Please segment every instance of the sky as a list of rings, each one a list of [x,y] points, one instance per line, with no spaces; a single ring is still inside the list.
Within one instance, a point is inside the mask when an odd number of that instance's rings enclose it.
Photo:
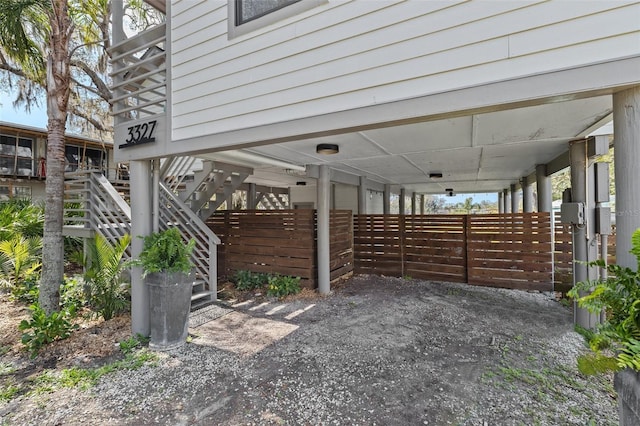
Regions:
[[[16,96],[12,93],[8,93],[3,90],[0,94],[0,121],[15,123],[40,128],[46,128],[47,124],[46,106],[44,102],[42,104],[42,108],[32,108],[30,113],[26,113],[23,108],[18,110],[13,107],[13,101]]]

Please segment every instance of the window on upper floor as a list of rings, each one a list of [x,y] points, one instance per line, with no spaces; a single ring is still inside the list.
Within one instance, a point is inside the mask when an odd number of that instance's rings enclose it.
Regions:
[[[79,169],[88,170],[102,170],[104,173],[108,167],[108,163],[106,153],[101,150],[72,145],[67,145],[65,148],[65,154],[66,162],[65,171],[75,171]]]
[[[4,175],[33,176],[33,140],[26,138],[18,138],[14,136],[0,135],[0,174]]]
[[[228,36],[232,38],[255,30],[300,13],[326,2],[328,0],[228,0],[229,17]]]
[[[236,9],[235,10],[235,24],[238,26],[276,11],[301,0],[235,0]]]

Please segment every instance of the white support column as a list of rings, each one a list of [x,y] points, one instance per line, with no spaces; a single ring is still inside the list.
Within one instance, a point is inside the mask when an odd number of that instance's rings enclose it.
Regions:
[[[358,214],[366,214],[367,210],[367,180],[365,176],[360,176],[359,180],[358,193]]]
[[[528,213],[533,212],[534,208],[533,203],[533,190],[532,185],[528,185],[527,178],[526,176],[522,178],[523,205],[523,212]]]
[[[159,184],[160,180],[160,159],[154,159],[152,163],[153,167],[152,199],[152,215],[153,219],[152,230],[154,232],[159,232],[159,220],[160,222],[159,213],[160,215],[159,206],[159,194],[160,188]]]
[[[511,213],[511,198],[509,189],[505,189],[503,190],[504,198],[504,213]]]
[[[425,214],[425,196],[426,195],[422,194],[420,196],[420,214],[423,215]]]
[[[630,254],[631,244],[631,237],[634,231],[640,227],[640,193],[638,186],[640,178],[640,85],[621,92],[613,93],[614,155],[616,206],[616,263],[634,270],[638,267],[634,255]]]
[[[519,209],[519,193],[517,190],[516,184],[511,184],[510,187],[511,212],[512,213],[518,213]]]
[[[399,214],[401,215],[405,215],[406,203],[406,193],[405,188],[401,188],[400,190],[399,201]]]
[[[504,193],[502,192],[498,192],[498,213],[502,214],[503,212],[504,214]]]
[[[416,193],[412,193],[411,200],[411,213],[412,215],[416,215],[417,209],[417,204],[416,199],[417,195]]]
[[[131,229],[132,239],[131,243],[132,257],[137,258],[143,249],[143,240],[138,236],[148,236],[152,230],[152,212],[151,187],[152,181],[150,161],[130,161],[130,181]],[[132,333],[148,336],[150,332],[149,319],[149,296],[147,286],[142,278],[142,267],[132,267],[131,272],[131,309]]]
[[[328,166],[324,165],[319,165],[319,172],[317,198],[317,255],[318,277],[318,290],[320,294],[330,294],[330,237],[329,226],[330,204],[330,172]]]
[[[537,201],[537,212],[551,212],[552,208],[552,197],[551,178],[547,176],[546,171],[546,165],[537,165],[536,168]]]
[[[586,140],[570,142],[571,196],[571,203],[584,203],[586,221],[591,222],[590,205],[587,189],[587,147]],[[573,268],[573,283],[589,280],[590,276],[589,269],[584,263],[596,259],[597,253],[589,253],[595,251],[590,249],[591,244],[595,248],[595,239],[595,235],[587,230],[593,227],[591,223],[579,225],[572,225],[572,231],[573,239],[572,243],[574,264]],[[585,328],[594,328],[599,321],[599,315],[589,313],[585,308],[579,308],[576,302],[574,302],[574,323]]]
[[[383,199],[383,214],[390,214],[390,204],[391,188],[390,184],[385,184],[384,186]]]

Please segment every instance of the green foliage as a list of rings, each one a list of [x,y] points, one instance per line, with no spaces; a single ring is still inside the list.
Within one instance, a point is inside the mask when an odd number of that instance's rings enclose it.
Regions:
[[[577,362],[578,370],[585,375],[593,375],[605,373],[611,371],[617,371],[619,368],[617,358],[610,356],[606,356],[600,353],[582,355],[578,357]]]
[[[300,282],[300,277],[283,276],[278,275],[269,277],[267,295],[280,298],[288,295],[300,293],[301,289]]]
[[[17,236],[21,236],[27,239],[33,237],[41,237],[43,234],[44,220],[44,207],[40,204],[33,203],[29,200],[21,199],[12,199],[0,203],[0,240],[7,240]]]
[[[127,234],[117,241],[115,245],[111,245],[104,237],[98,234],[96,238],[89,240],[87,255],[83,263],[86,268],[84,276],[86,284],[85,288],[87,300],[92,308],[106,320],[113,318],[117,314],[126,310],[129,305],[129,285],[123,281],[123,273],[126,266],[123,262],[123,257],[132,238]]]
[[[84,280],[79,276],[69,277],[71,278],[66,277],[60,287],[60,299],[61,305],[65,308],[72,309],[77,312],[86,305],[84,285]]]
[[[7,239],[0,242],[0,268],[1,274],[0,283],[3,287],[11,289],[12,293],[17,294],[24,293],[29,290],[24,288],[23,281],[28,280],[37,281],[37,277],[41,266],[40,257],[42,245],[42,237],[32,237],[26,238],[19,235],[15,235]]]
[[[71,332],[78,328],[77,324],[72,324],[71,320],[75,315],[75,310],[71,309],[64,309],[59,312],[52,312],[49,316],[36,303],[29,308],[32,312],[32,316],[31,320],[22,320],[18,327],[23,332],[21,340],[30,354],[32,358],[36,357],[40,349],[46,344],[69,337]]]
[[[580,307],[585,308],[592,313],[599,313],[604,309],[606,313],[606,321],[598,327],[590,345],[596,352],[609,345],[615,353],[619,368],[630,368],[640,372],[640,268],[635,271],[631,269],[614,264],[606,266],[609,277],[605,280],[596,280],[577,283],[569,292],[569,296],[576,299]],[[637,258],[640,267],[640,228],[633,233],[631,251]],[[590,266],[605,267],[604,261],[599,260],[587,263]]]
[[[138,333],[138,334],[127,339],[123,340],[119,342],[119,347],[122,353],[127,354],[132,353],[136,349],[149,342],[149,338],[146,337]]]
[[[241,291],[257,289],[266,286],[269,278],[268,274],[262,273],[257,273],[246,270],[239,270],[233,275],[232,280],[235,284],[236,288]]]
[[[130,264],[136,266],[141,266],[143,269],[143,275],[162,271],[171,272],[179,272],[188,273],[193,266],[190,259],[193,250],[195,246],[195,240],[192,239],[186,244],[177,228],[172,227],[167,230],[151,234],[151,235],[144,237],[144,242],[143,249],[138,259],[131,261]]]
[[[14,398],[15,395],[19,392],[20,388],[17,386],[11,380],[9,383],[3,384],[0,388],[0,402],[9,401]]]

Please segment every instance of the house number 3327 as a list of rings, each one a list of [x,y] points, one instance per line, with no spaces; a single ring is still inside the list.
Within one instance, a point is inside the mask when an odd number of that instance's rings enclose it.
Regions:
[[[155,120],[129,127],[127,128],[128,132],[127,138],[124,142],[128,145],[132,145],[146,143],[155,141],[154,133],[156,125],[156,120]]]

